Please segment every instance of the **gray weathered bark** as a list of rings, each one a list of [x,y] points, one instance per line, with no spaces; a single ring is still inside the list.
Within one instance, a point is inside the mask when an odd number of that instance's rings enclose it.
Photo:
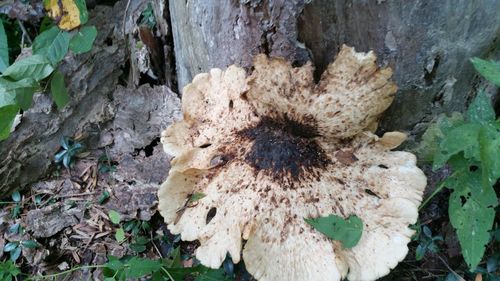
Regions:
[[[62,111],[58,111],[49,97],[44,94],[35,95],[34,106],[23,114],[21,122],[7,140],[0,143],[0,194],[8,194],[15,189],[24,187],[28,184],[47,175],[47,171],[54,165],[53,159],[55,154],[60,147],[59,143],[62,136],[86,135],[91,138],[99,134],[98,130],[99,124],[108,121],[113,117],[105,105],[109,103],[109,94],[113,92],[119,82],[119,78],[122,73],[121,69],[126,61],[126,41],[122,31],[124,27],[127,34],[131,32],[132,26],[123,26],[123,15],[126,3],[121,1],[114,8],[102,6],[93,11],[89,24],[97,26],[99,32],[91,52],[78,56],[68,56],[58,69],[65,75],[68,90],[71,95],[71,103]],[[129,8],[129,13],[140,15],[146,1],[133,1]]]
[[[258,53],[284,57],[298,66],[311,59],[316,66],[316,77],[320,75],[328,63],[332,61],[342,44],[354,46],[359,51],[375,50],[380,64],[391,66],[395,72],[394,77],[399,87],[396,100],[381,122],[381,130],[406,130],[413,136],[418,136],[433,117],[442,112],[463,111],[478,88],[488,84],[476,75],[468,59],[474,56],[499,59],[500,51],[500,2],[495,0],[426,1],[422,0],[398,1],[260,0],[185,0],[154,0],[155,14],[164,18],[170,16],[175,49],[175,58],[179,89],[187,84],[196,73],[205,72],[214,67],[224,68],[234,63],[250,69],[253,56]],[[53,156],[59,148],[59,140],[62,136],[87,135],[89,140],[101,139],[101,125],[115,118],[106,106],[118,83],[122,67],[127,59],[127,45],[135,41],[129,36],[129,43],[122,33],[131,34],[147,1],[130,1],[125,23],[122,18],[128,1],[119,1],[114,8],[98,7],[92,13],[91,24],[97,25],[99,31],[96,46],[90,53],[75,57],[69,56],[61,67],[72,95],[71,104],[62,112],[57,111],[49,98],[44,95],[37,95],[34,108],[24,113],[21,123],[7,140],[0,144],[0,193],[7,194],[16,188],[23,187],[47,175],[49,168],[53,166]],[[157,28],[163,37],[168,31],[168,23],[160,22]],[[168,65],[171,57],[168,46],[164,46]],[[498,97],[497,89],[489,85],[488,91]],[[166,67],[165,80],[173,76]],[[136,74],[133,61],[130,73]],[[163,9],[168,1],[168,11]]]
[[[180,88],[190,81],[194,75],[214,67],[224,68],[233,63],[246,67],[251,65],[252,56],[262,52],[274,56],[282,56],[298,64],[311,59],[316,66],[316,76],[320,75],[328,63],[332,61],[342,44],[353,46],[359,51],[375,50],[381,65],[388,65],[394,69],[394,78],[399,87],[396,100],[385,115],[380,126],[382,130],[405,130],[414,136],[422,132],[433,117],[442,112],[463,111],[478,87],[484,82],[478,77],[468,59],[475,56],[493,58],[499,56],[500,14],[500,2],[495,0],[430,1],[424,0],[400,1],[331,1],[327,0],[297,1],[273,0],[221,1],[192,0],[188,1],[170,1],[170,6],[179,84]],[[490,92],[494,93],[497,89],[490,87]]]

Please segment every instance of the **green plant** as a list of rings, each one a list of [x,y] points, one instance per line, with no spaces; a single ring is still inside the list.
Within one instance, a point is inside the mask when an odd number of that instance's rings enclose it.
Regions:
[[[417,261],[421,260],[429,250],[430,252],[434,253],[436,253],[440,250],[436,244],[437,241],[443,241],[443,237],[438,235],[437,236],[433,236],[431,230],[427,226],[423,226],[419,236],[419,244],[416,249],[416,255],[415,257]]]
[[[21,274],[21,271],[20,271],[12,260],[8,260],[4,262],[0,262],[0,281],[6,281],[17,280],[16,277]]]
[[[60,163],[66,168],[70,168],[74,160],[74,157],[83,150],[84,147],[81,143],[77,142],[72,139],[68,137],[62,137],[60,142],[62,150],[58,152],[55,156],[55,161],[56,163]]]
[[[453,173],[441,183],[432,195],[422,204],[421,208],[427,204],[431,198],[445,187],[451,190],[448,210],[451,224],[456,230],[464,258],[471,271],[475,269],[483,257],[485,249],[491,238],[490,232],[492,228],[495,216],[495,207],[499,204],[493,187],[500,175],[500,119],[496,119],[494,110],[488,97],[483,91],[479,91],[464,116],[455,112],[451,117],[441,116],[427,131],[424,135],[420,151],[426,151],[428,158],[432,158],[434,171],[447,165],[452,169]],[[478,59],[472,59],[473,64],[479,72],[494,83],[499,85],[500,70],[498,63],[485,61]]]
[[[22,197],[20,193],[17,191],[16,191],[12,193],[11,197],[13,201],[14,205],[12,209],[11,214],[12,218],[16,218],[19,217],[20,214],[22,209],[21,205],[22,201]]]
[[[110,160],[108,156],[105,153],[98,158],[98,169],[100,173],[111,173],[116,172],[117,168],[116,162]]]
[[[3,250],[4,252],[8,252],[10,255],[10,260],[14,262],[18,261],[16,260],[20,257],[23,248],[33,249],[37,247],[38,247],[38,243],[36,241],[32,240],[22,240],[24,241],[19,241],[9,242],[4,246]]]
[[[121,215],[117,212],[113,210],[110,210],[108,214],[109,217],[111,222],[116,225],[119,225],[121,220]],[[116,229],[115,236],[116,241],[121,242],[125,241],[126,237],[125,236],[124,228],[120,227]]]
[[[56,70],[58,65],[66,55],[69,49],[76,54],[87,52],[91,49],[97,34],[95,27],[91,26],[86,26],[70,32],[62,29],[55,25],[45,30],[35,38],[31,47],[33,54],[17,61],[10,65],[6,31],[0,19],[0,73],[0,127],[0,140],[6,139],[9,135],[17,115],[21,110],[25,111],[31,107],[34,93],[43,90],[50,85],[50,92],[54,101],[59,109],[63,108],[70,99],[64,83],[64,76]],[[84,0],[80,2],[79,13],[87,13]],[[79,17],[85,19],[78,24],[84,24],[88,17]]]

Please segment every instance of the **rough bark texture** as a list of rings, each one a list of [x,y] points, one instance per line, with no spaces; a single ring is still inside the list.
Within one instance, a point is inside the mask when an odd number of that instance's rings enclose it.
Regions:
[[[109,102],[109,94],[113,92],[117,85],[126,59],[125,50],[125,38],[123,34],[123,18],[126,2],[119,2],[114,8],[101,6],[92,11],[89,24],[97,26],[99,31],[92,51],[76,57],[71,55],[67,57],[58,69],[66,76],[65,81],[72,99],[62,112],[57,110],[48,95],[42,94],[35,95],[34,107],[24,113],[18,126],[8,139],[0,144],[0,154],[2,158],[0,162],[0,193],[7,194],[14,189],[22,187],[42,177],[47,175],[47,171],[53,164],[54,155],[60,147],[59,143],[62,136],[74,136],[78,134],[91,137],[98,133],[99,124],[110,120],[111,116],[109,110],[105,105]],[[132,1],[128,12],[138,16],[144,7],[145,1]],[[131,33],[132,26],[125,25],[126,34]]]
[[[190,81],[194,75],[214,67],[224,68],[233,63],[246,67],[250,66],[253,55],[261,52],[274,56],[282,56],[297,64],[313,60],[318,78],[327,64],[331,62],[342,44],[353,46],[359,51],[375,50],[381,65],[388,65],[394,69],[394,78],[399,87],[396,100],[386,114],[381,124],[381,130],[406,130],[413,136],[418,136],[433,117],[442,112],[463,111],[478,87],[482,87],[483,81],[476,74],[468,60],[472,56],[494,58],[499,56],[500,14],[500,2],[495,0],[469,1],[428,1],[424,0],[402,1],[331,1],[327,0],[297,1],[272,0],[222,1],[191,0],[187,1],[170,1],[170,8],[177,66],[178,83],[180,89]],[[490,86],[489,93],[496,94],[496,89]]]

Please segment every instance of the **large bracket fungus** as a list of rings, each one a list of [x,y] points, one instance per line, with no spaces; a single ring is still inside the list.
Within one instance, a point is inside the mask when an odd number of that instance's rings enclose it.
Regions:
[[[343,46],[334,62],[330,64],[317,85],[313,79],[313,68],[310,63],[294,69],[286,60],[257,55],[252,73],[248,78],[243,68],[231,66],[224,71],[217,69],[198,75],[184,88],[182,104],[183,120],[173,124],[161,134],[165,151],[175,157],[168,178],[159,191],[159,209],[171,232],[188,241],[199,240],[196,256],[204,265],[217,269],[229,253],[235,263],[240,262],[241,252],[248,271],[258,280],[340,280],[346,276],[351,280],[373,280],[387,274],[408,252],[407,244],[413,232],[408,226],[416,222],[426,178],[416,164],[416,157],[409,152],[391,151],[405,139],[405,135],[397,132],[386,133],[381,139],[372,133],[382,112],[391,104],[397,87],[390,79],[392,72],[390,68],[378,69],[374,52],[358,53],[352,48]],[[340,242],[329,239],[306,223],[303,218],[314,218],[332,214],[345,218],[356,214],[363,222],[363,232],[359,243],[352,248],[344,248]],[[194,203],[191,197],[199,193],[206,195]]]

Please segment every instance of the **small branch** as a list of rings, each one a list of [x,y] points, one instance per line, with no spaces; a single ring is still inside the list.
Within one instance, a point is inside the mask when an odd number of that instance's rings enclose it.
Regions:
[[[68,274],[75,271],[87,269],[103,268],[106,266],[104,265],[85,265],[87,266],[82,266],[73,268],[65,271],[53,274],[47,275],[42,275],[30,277],[24,280],[27,280],[25,281],[37,280],[52,279],[62,275]]]
[[[26,38],[30,45],[32,44],[32,41],[26,29],[21,21],[17,19],[17,22],[19,26],[23,33],[23,38]],[[24,47],[23,45],[22,47]]]
[[[435,255],[441,260],[441,261],[450,272],[456,276],[459,281],[465,281],[465,279],[463,278],[449,266],[445,260],[438,254]]]

